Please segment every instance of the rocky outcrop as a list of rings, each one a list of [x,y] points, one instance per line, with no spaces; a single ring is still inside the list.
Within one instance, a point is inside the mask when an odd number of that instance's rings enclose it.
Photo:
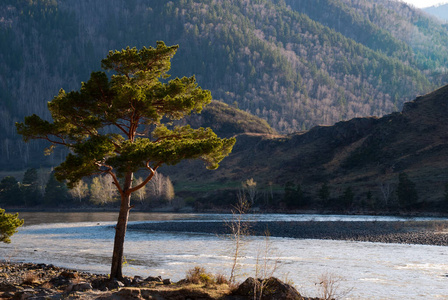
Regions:
[[[300,300],[304,299],[296,289],[290,285],[283,282],[276,278],[272,277],[264,279],[256,279],[249,277],[241,284],[239,286],[231,295],[242,296],[248,299],[253,298],[251,299],[274,300],[280,299],[289,300]]]

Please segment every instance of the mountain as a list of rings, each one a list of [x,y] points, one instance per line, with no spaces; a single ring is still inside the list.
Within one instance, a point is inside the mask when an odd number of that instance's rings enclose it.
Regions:
[[[2,157],[1,168],[25,168],[31,165],[53,165],[65,155],[63,151],[48,159],[37,156],[44,144],[36,142],[25,145],[15,133],[14,123],[33,113],[49,118],[45,104],[55,96],[61,87],[67,91],[80,88],[80,82],[87,80],[90,72],[100,69],[100,62],[110,50],[131,47],[154,46],[157,40],[164,40],[168,45],[179,44],[180,48],[173,60],[171,73],[173,77],[195,75],[200,86],[211,91],[214,98],[262,118],[279,133],[288,133],[309,129],[316,125],[331,125],[338,121],[373,115],[381,116],[401,109],[404,102],[426,93],[447,82],[448,49],[448,32],[446,26],[418,10],[396,1],[375,0],[249,0],[216,1],[212,0],[141,0],[123,1],[79,0],[74,2],[66,0],[5,0],[0,3],[0,150]]]
[[[350,188],[354,195],[354,206],[359,207],[367,204],[371,207],[382,207],[396,205],[399,174],[404,173],[415,184],[422,208],[445,203],[446,184],[448,183],[448,104],[448,85],[405,104],[401,112],[396,112],[380,118],[376,117],[355,118],[351,120],[339,122],[332,126],[317,126],[308,131],[287,135],[257,134],[245,133],[237,136],[237,142],[231,155],[222,162],[222,167],[212,172],[192,167],[191,162],[189,168],[197,170],[195,180],[190,180],[189,184],[180,184],[188,191],[209,184],[224,183],[222,190],[241,189],[241,182],[251,178],[256,182],[261,197],[272,187],[280,187],[300,184],[302,190],[315,203],[319,199],[318,192],[324,183],[328,184],[335,207],[339,204],[345,191]],[[181,183],[189,179],[175,176],[172,177]],[[211,199],[217,196],[212,193]]]
[[[429,7],[422,9],[428,13],[437,17],[441,20],[446,21],[448,21],[448,3],[446,4],[442,4]]]

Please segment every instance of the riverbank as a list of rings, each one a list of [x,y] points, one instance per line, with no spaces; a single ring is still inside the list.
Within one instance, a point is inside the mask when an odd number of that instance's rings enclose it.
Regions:
[[[390,243],[413,244],[448,246],[448,221],[360,221],[285,221],[267,222],[245,222],[248,226],[251,235],[264,235],[267,231],[270,236],[277,237],[308,239],[322,239]],[[156,222],[133,224],[129,224],[128,229],[135,230],[202,233],[219,234],[227,234],[231,233],[230,227],[228,222],[200,222],[190,221],[188,222]]]
[[[121,281],[110,281],[107,275],[94,274],[42,264],[0,262],[0,299],[74,299],[123,300],[127,299],[138,300],[148,299],[171,300],[199,299],[206,300],[238,300],[253,299],[254,287],[249,284],[254,280],[248,279],[239,285],[230,285],[225,281],[207,279],[206,281],[200,279],[196,282],[190,277],[173,284],[170,279],[163,279],[159,276],[144,278],[138,276],[126,277]],[[265,284],[265,290],[263,299],[272,300],[276,299],[319,300],[319,298],[309,298],[303,297],[293,287],[274,278],[270,278]]]

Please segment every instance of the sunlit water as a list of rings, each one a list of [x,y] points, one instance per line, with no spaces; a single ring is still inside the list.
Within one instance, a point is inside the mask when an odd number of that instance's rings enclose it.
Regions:
[[[245,244],[239,272],[241,280],[255,274],[256,258],[268,257],[268,269],[277,268],[274,275],[284,280],[292,281],[301,293],[308,296],[317,296],[319,288],[319,277],[326,272],[339,280],[339,292],[350,292],[344,299],[448,299],[448,247],[356,242],[278,238],[270,237],[267,248],[263,238],[253,237]],[[0,244],[0,259],[52,264],[91,272],[108,274],[112,252],[114,231],[113,227],[116,214],[108,213],[21,213],[28,225],[22,228],[13,238],[12,245]],[[229,275],[232,264],[232,251],[234,243],[226,237],[209,234],[191,234],[135,231],[129,230],[126,237],[125,249],[126,263],[123,270],[126,275],[161,276],[176,281],[185,277],[185,272],[195,266],[204,266],[209,272]],[[380,221],[399,220],[391,217],[362,217],[279,215],[251,215],[249,219],[264,220],[346,220],[356,221],[376,219]],[[211,220],[219,220],[232,217],[228,215],[212,215],[150,214],[138,213],[131,215],[133,222],[194,219]],[[268,255],[262,253],[268,248]],[[275,260],[280,263],[275,266]]]

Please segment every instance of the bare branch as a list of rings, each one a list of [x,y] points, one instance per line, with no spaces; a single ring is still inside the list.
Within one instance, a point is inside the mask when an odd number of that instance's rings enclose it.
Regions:
[[[105,170],[98,170],[102,173],[108,174],[112,177],[114,185],[117,187],[118,191],[122,197],[124,194],[124,192],[120,185],[120,184],[116,175],[113,171],[113,168],[110,166],[100,162],[96,162],[98,163],[94,163],[100,168],[103,167],[107,169]]]
[[[161,164],[162,166],[162,162],[157,163],[157,165],[153,168],[151,168],[148,161],[146,165],[147,169],[151,172],[150,173],[142,183],[130,189],[129,190],[130,193],[132,193],[138,190],[144,186],[152,179],[155,174],[156,171]]]
[[[115,122],[111,123],[118,128],[120,130],[127,136],[128,136],[128,131],[125,130],[127,129],[125,129],[126,127],[129,131],[129,126],[125,125],[126,124],[122,124]]]

